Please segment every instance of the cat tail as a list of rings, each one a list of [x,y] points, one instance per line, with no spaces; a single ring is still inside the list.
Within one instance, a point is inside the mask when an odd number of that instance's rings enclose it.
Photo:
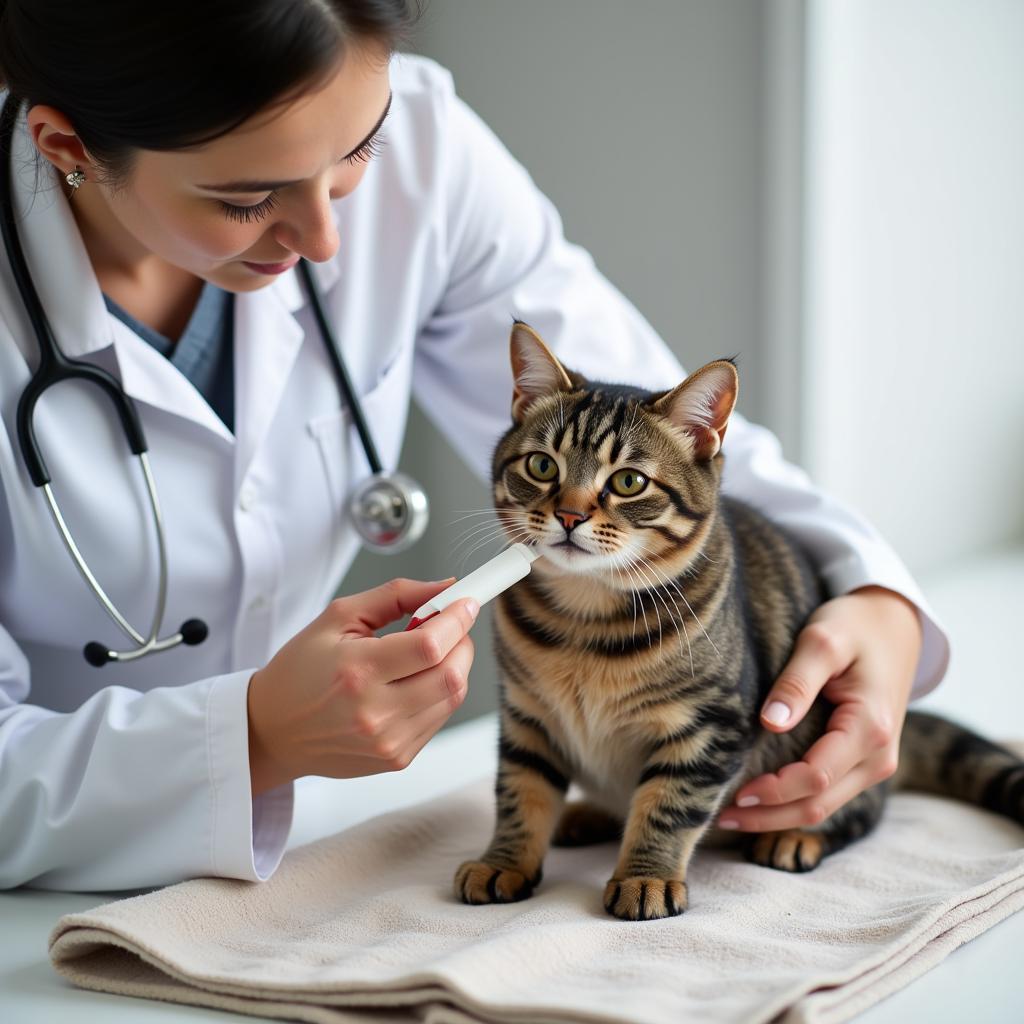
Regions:
[[[908,711],[902,732],[898,770],[892,780],[894,788],[916,789],[956,798],[985,808],[1024,824],[1024,761],[1009,750],[978,735],[966,728],[939,716],[917,711]]]

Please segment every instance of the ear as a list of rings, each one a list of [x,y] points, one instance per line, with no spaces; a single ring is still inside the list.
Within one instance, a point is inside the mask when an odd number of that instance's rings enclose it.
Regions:
[[[709,460],[719,453],[738,394],[738,374],[734,364],[727,360],[719,360],[708,364],[688,377],[684,382],[652,404],[652,409],[666,418],[693,439],[695,456],[700,460]]]
[[[561,390],[571,391],[574,386],[564,368],[535,331],[522,321],[515,321],[510,336],[510,353],[514,382],[512,409],[512,417],[515,423],[521,422],[527,408],[537,399]]]
[[[44,105],[34,105],[29,108],[26,118],[30,134],[39,153],[63,173],[80,166],[91,178],[95,178],[95,164],[76,133],[71,123],[64,114],[52,107]]]

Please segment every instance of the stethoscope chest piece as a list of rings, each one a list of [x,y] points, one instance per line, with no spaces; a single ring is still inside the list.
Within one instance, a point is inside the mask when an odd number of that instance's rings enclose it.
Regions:
[[[401,552],[413,545],[423,535],[429,520],[427,496],[422,488],[407,474],[379,472],[371,475],[358,486],[349,499],[349,511],[353,525],[367,548],[377,553],[390,554]]]
[[[97,667],[114,661],[126,662],[182,644],[201,644],[209,632],[203,620],[187,619],[176,634],[159,638],[167,597],[168,561],[161,510],[149,465],[147,445],[138,411],[116,378],[92,364],[67,356],[53,333],[32,280],[18,236],[11,185],[12,139],[20,101],[8,97],[0,110],[0,232],[13,274],[35,334],[40,353],[40,364],[19,399],[16,416],[19,442],[27,469],[34,485],[42,489],[56,526],[83,579],[108,615],[135,645],[128,651],[115,651],[96,641],[84,646],[85,660]],[[104,591],[76,545],[52,491],[49,473],[35,438],[33,417],[38,398],[47,388],[71,377],[93,382],[117,408],[131,453],[139,457],[148,493],[158,545],[159,578],[155,610],[148,637],[133,627]],[[372,474],[357,487],[347,506],[352,523],[367,548],[380,553],[403,552],[424,534],[428,520],[428,502],[424,490],[406,474],[385,472],[326,315],[320,290],[308,264],[302,259],[297,268],[305,284],[322,340],[365,452]]]

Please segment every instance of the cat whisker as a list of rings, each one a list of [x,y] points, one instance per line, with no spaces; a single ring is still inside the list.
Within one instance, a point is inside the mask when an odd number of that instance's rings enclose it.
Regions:
[[[466,532],[450,549],[451,556],[455,557],[461,549],[468,545],[473,544],[482,538],[484,543],[491,539],[506,535],[510,529],[519,531],[525,528],[525,524],[507,525],[486,524],[483,526],[474,528]]]
[[[678,626],[681,627],[683,635],[686,641],[691,667],[691,678],[695,678],[695,672],[693,660],[692,650],[685,624],[685,617],[683,613],[679,608],[678,603],[666,592],[665,596],[672,600],[673,606],[679,614]],[[668,585],[673,585],[671,580],[652,563],[645,559],[638,554],[637,557],[653,572],[664,580]],[[682,642],[680,639],[680,652],[682,655]],[[673,615],[673,623],[677,622]]]
[[[652,580],[636,565],[637,570],[648,585],[646,588],[649,592],[653,590],[655,598],[659,597],[656,582],[653,587],[651,586]],[[662,646],[662,622],[660,612],[656,604],[654,608],[658,618],[659,634],[659,647]]]
[[[506,515],[481,521],[470,522],[463,527],[463,533],[482,527],[510,524],[515,525],[528,519],[525,514],[514,515]]]
[[[528,524],[522,521],[497,524],[491,523],[479,525],[469,528],[452,548],[453,555],[460,549],[480,541],[484,543],[491,539],[505,537],[512,533],[521,533],[529,530]]]
[[[498,537],[507,541],[511,538],[511,542],[514,543],[518,541],[532,539],[532,535],[530,531],[524,528],[513,533],[502,529],[501,533],[486,537],[479,541],[464,555],[460,559],[460,566],[464,564],[475,552],[483,548]]]
[[[521,515],[526,514],[525,511],[517,509],[500,509],[492,507],[490,508],[475,510],[453,510],[462,514],[453,519],[448,521],[447,525],[451,526],[470,518],[477,516],[488,515],[496,516]]]
[[[685,616],[679,607],[677,602],[673,599],[665,587],[664,592],[661,587],[656,584],[655,591],[655,595],[665,603],[666,598],[671,601],[674,609],[679,616],[678,620],[672,615],[673,622],[682,627],[685,635]],[[641,556],[637,555],[640,560],[649,570],[668,584],[672,582],[652,563]],[[685,636],[689,644],[688,635]],[[681,642],[680,644],[680,650],[682,654]],[[667,603],[666,610],[668,610]]]
[[[525,519],[521,516],[519,519],[511,518],[507,518],[498,522],[490,521],[482,523],[474,523],[464,528],[459,537],[457,543],[464,543],[466,538],[482,531],[491,530],[499,530],[508,527],[517,527],[525,524]]]
[[[632,634],[635,635],[637,618],[637,592],[635,587],[629,587],[632,600],[633,616]],[[619,564],[623,558],[621,554],[617,556],[613,556],[613,568],[621,582],[625,583]]]
[[[721,652],[710,636],[699,618],[694,611],[678,583],[679,582],[670,579],[662,573],[663,577],[666,581],[679,595],[716,653],[721,658]],[[641,560],[647,562],[641,555],[637,555]]]
[[[641,612],[645,625],[645,629],[649,644],[651,641],[651,634],[642,597],[639,603]],[[624,563],[624,567],[634,579],[640,579],[636,567],[628,563]],[[634,588],[634,595],[639,596],[639,588]],[[634,618],[634,636],[635,634],[635,616]]]

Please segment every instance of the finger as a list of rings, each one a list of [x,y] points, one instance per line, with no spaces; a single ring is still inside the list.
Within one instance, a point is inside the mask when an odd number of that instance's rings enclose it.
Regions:
[[[328,612],[336,617],[344,632],[353,632],[366,636],[414,611],[453,583],[455,577],[446,580],[427,582],[396,578],[368,591],[335,599],[328,607]]]
[[[468,636],[464,636],[439,665],[393,682],[383,689],[383,697],[388,701],[394,715],[403,718],[413,718],[439,703],[448,704],[451,712],[461,704],[467,691],[469,675],[475,652],[473,642]]]
[[[427,743],[432,739],[451,716],[452,711],[442,704],[438,704],[410,720],[418,729],[407,746],[407,763],[412,761]]]
[[[374,759],[377,763],[376,771],[400,771],[407,767],[419,752],[444,724],[461,702],[461,698],[455,702],[443,700],[421,710],[415,715],[404,720],[400,732],[396,729],[395,738],[384,740],[382,745],[386,752],[380,752]]]
[[[828,788],[830,780],[823,772],[804,761],[790,763],[775,773],[767,773],[749,781],[734,794],[733,806],[722,811],[755,806],[772,806],[789,803],[810,796],[818,795]]]
[[[347,738],[351,755],[386,762],[388,766],[377,771],[396,770],[405,766],[393,763],[400,758],[409,738],[422,731],[424,721],[444,722],[463,702],[468,689],[468,678],[474,655],[473,641],[467,636],[460,641],[440,665],[397,682],[367,687],[366,700],[355,721],[355,733]]]
[[[461,599],[427,620],[415,630],[396,633],[366,641],[367,647],[372,643],[372,656],[377,677],[390,681],[398,681],[435,667],[441,663],[465,636],[475,621],[480,606],[470,599]]]
[[[365,756],[351,758],[350,762],[357,764],[359,774],[372,774],[404,770],[426,744],[440,729],[450,717],[454,708],[443,701],[421,711],[414,717],[404,720],[401,733],[394,737],[380,740],[374,747],[375,753],[368,752]]]
[[[824,793],[774,807],[757,807],[746,809],[729,808],[722,812],[716,824],[719,828],[749,832],[765,832],[818,825],[845,803],[874,783],[872,773],[859,766]]]
[[[867,744],[864,725],[854,712],[849,711],[850,705],[844,705],[832,715],[826,732],[813,744],[800,761],[786,765],[777,772],[760,776],[743,785],[734,795],[734,806],[738,808],[760,805],[770,806],[784,804],[823,793],[874,752]]]
[[[848,646],[827,623],[818,621],[807,625],[798,636],[794,652],[771,689],[761,711],[761,724],[775,733],[788,731],[804,717],[815,698],[828,681],[848,668],[851,660]]]

